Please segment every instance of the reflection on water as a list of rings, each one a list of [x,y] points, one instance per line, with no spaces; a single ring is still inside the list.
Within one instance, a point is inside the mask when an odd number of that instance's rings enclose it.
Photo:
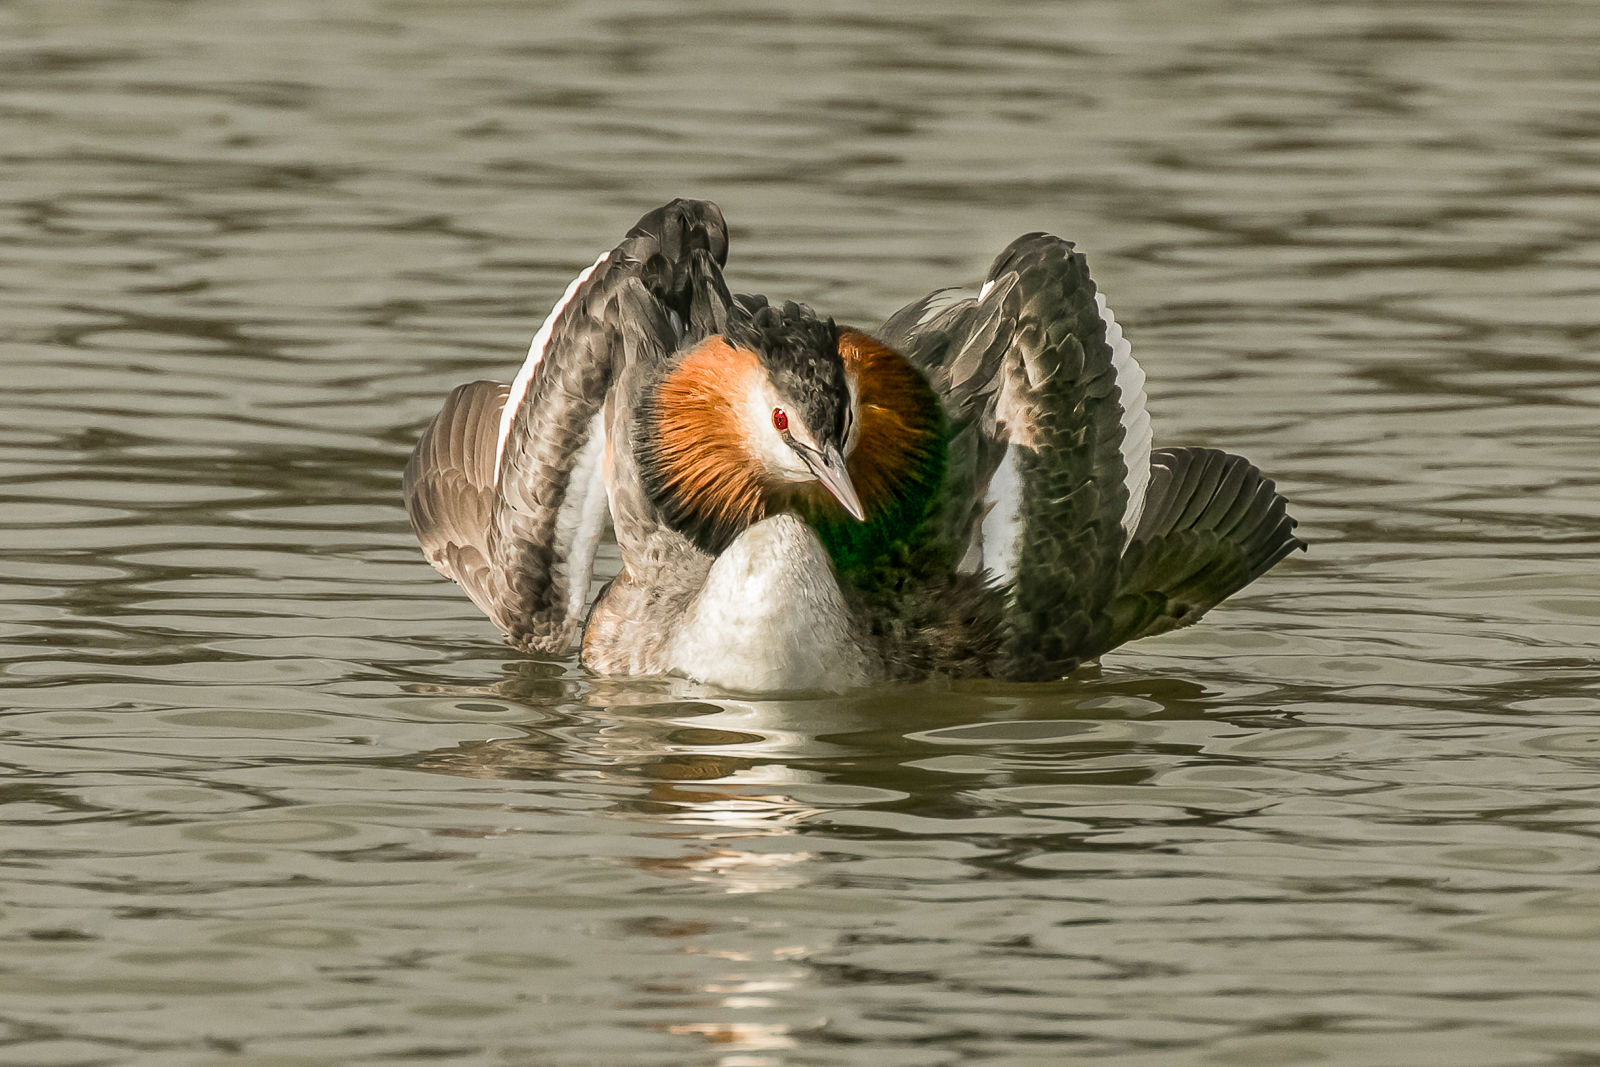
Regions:
[[[1599,1049],[1595,773],[1600,755],[1595,494],[1600,28],[1587,2],[1286,2],[830,5],[336,1],[13,2],[0,5],[0,406],[0,668],[5,698],[0,1064],[298,1067],[398,1060],[521,1067],[1031,1064],[1578,1064]],[[973,281],[1010,237],[1045,227],[1081,243],[1149,372],[1157,437],[1250,454],[1290,495],[1312,548],[1190,630],[1133,646],[1059,685],[931,684],[819,700],[743,701],[677,682],[598,682],[568,663],[513,659],[473,607],[422,562],[399,508],[399,470],[420,428],[455,383],[509,373],[549,301],[640,212],[677,194],[719,200],[733,226],[732,280],[864,324],[933,287]]]

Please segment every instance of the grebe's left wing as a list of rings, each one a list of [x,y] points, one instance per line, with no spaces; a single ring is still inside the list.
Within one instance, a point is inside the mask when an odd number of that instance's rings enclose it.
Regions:
[[[1142,371],[1106,302],[1090,277],[1085,258],[1069,241],[1036,232],[1015,240],[996,260],[976,298],[934,293],[891,316],[880,336],[923,370],[945,403],[952,427],[945,510],[938,519],[969,570],[986,570],[1006,593],[1005,638],[997,673],[1022,680],[1056,677],[1123,642],[1186,624],[1301,545],[1273,485],[1244,460],[1205,450],[1153,450]]]
[[[431,564],[458,583],[517,648],[558,655],[568,650],[585,614],[595,554],[608,514],[602,467],[606,445],[604,408],[622,369],[631,361],[663,359],[678,348],[724,328],[729,300],[720,272],[728,246],[721,211],[708,202],[676,200],[643,216],[619,245],[575,278],[535,336],[526,361],[510,386],[481,381],[457,389],[423,435],[406,469],[404,488],[408,513]]]

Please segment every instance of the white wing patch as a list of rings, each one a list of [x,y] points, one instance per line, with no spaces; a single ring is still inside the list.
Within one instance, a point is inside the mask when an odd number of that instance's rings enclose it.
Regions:
[[[506,442],[516,414],[525,396],[533,375],[542,358],[557,319],[571,301],[579,288],[609,256],[608,252],[599,257],[593,265],[583,271],[572,281],[533,337],[528,356],[512,383],[502,411],[494,467],[495,484],[499,483],[501,462]]]
[[[1133,356],[1131,348],[1103,295],[1097,292],[1094,298],[1105,329],[1105,339],[1112,352],[1112,362],[1116,383],[1119,389],[1124,435],[1120,450],[1125,465],[1128,500],[1122,522],[1126,540],[1137,527],[1144,507],[1149,482],[1153,440],[1150,420],[1146,405],[1145,374]]]
[[[602,412],[595,415],[591,423],[588,439],[580,452],[571,476],[568,490],[557,516],[556,529],[557,559],[564,561],[566,584],[566,614],[569,622],[580,622],[587,611],[589,589],[595,557],[609,511],[604,474],[606,435],[604,416]]]
[[[1022,489],[1016,456],[1017,446],[1011,445],[1007,450],[985,493],[985,512],[981,524],[982,566],[988,569],[1000,585],[1011,582],[1016,576],[1022,530]]]

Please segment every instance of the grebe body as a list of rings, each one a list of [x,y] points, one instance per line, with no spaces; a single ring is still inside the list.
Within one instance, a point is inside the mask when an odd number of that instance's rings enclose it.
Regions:
[[[407,510],[430,563],[458,583],[518,649],[561,655],[579,641],[584,665],[603,675],[678,674],[726,689],[757,692],[843,688],[934,673],[1052,679],[1126,641],[1187,625],[1302,545],[1275,486],[1243,458],[1204,448],[1153,448],[1142,372],[1118,323],[1070,242],[1030,233],[1003,250],[975,297],[939,291],[900,310],[872,334],[822,318],[805,306],[730,293],[723,280],[727,233],[715,204],[677,200],[650,213],[572,283],[540,329],[513,383],[476,382],[457,388],[422,436],[404,475]],[[596,550],[607,528],[614,532],[624,568],[591,602],[588,596]]]

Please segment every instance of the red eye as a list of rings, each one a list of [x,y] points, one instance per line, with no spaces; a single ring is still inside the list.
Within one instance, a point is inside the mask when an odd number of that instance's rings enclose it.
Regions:
[[[772,420],[774,428],[780,432],[786,432],[788,428],[788,417],[782,408],[775,408],[772,414]]]

